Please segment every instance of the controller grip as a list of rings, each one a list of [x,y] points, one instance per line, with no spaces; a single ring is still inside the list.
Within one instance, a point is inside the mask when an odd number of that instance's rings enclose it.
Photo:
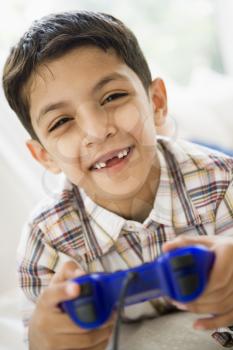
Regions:
[[[159,267],[158,272],[160,275],[160,280],[164,294],[177,301],[183,303],[190,302],[199,297],[204,290],[208,281],[209,275],[213,265],[215,258],[214,252],[209,250],[203,246],[196,245],[198,246],[191,246],[179,248],[165,254],[158,258],[159,266],[163,266],[163,271]]]

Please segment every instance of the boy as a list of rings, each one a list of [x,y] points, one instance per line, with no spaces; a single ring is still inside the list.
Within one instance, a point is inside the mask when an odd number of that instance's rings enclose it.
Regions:
[[[195,240],[215,250],[217,258],[206,293],[189,307],[198,312],[208,312],[217,315],[208,320],[199,320],[196,325],[211,329],[231,325],[233,321],[233,314],[231,302],[233,286],[232,281],[233,268],[230,262],[233,252],[232,238],[219,236],[228,234],[233,225],[232,159],[219,153],[184,142],[173,143],[165,139],[156,139],[156,128],[164,125],[167,112],[166,90],[162,79],[152,80],[148,66],[132,32],[119,21],[110,15],[87,12],[78,12],[51,15],[35,22],[10,53],[4,68],[3,85],[8,102],[32,137],[27,146],[33,157],[52,173],[65,173],[66,180],[59,196],[41,205],[35,210],[25,228],[19,249],[19,275],[20,283],[28,302],[24,319],[28,332],[30,349],[105,349],[113,328],[113,318],[100,329],[87,332],[72,324],[68,316],[57,307],[59,302],[79,296],[79,287],[68,282],[70,278],[91,271],[112,271],[137,265],[152,260],[161,253],[163,244],[181,234],[206,236]],[[128,310],[128,317],[155,316],[172,307],[164,298],[145,303]],[[233,345],[230,328],[214,333],[224,346]],[[172,245],[186,244],[185,240],[177,240]],[[164,249],[172,249],[168,242]],[[220,281],[222,271],[226,276]],[[220,234],[215,240],[215,233]]]

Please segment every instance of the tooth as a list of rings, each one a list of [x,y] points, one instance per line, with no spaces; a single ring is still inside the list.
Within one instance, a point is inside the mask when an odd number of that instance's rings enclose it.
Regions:
[[[118,153],[118,158],[122,158],[128,154],[129,150],[129,149],[125,150],[124,150]]]
[[[124,155],[123,152],[119,152],[117,156],[119,157],[117,158],[123,158]]]
[[[94,167],[96,169],[100,169],[104,167],[106,167],[106,163],[102,162],[98,162],[100,163],[96,163]]]
[[[128,148],[124,150],[119,152],[117,155],[118,158],[120,159],[127,155],[129,153],[130,149]],[[96,163],[94,166],[94,168],[99,169],[106,167],[106,163],[104,162],[98,162],[100,163]]]

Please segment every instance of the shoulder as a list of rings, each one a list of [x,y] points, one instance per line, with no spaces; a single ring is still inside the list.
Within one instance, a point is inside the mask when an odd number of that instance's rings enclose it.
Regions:
[[[213,149],[193,143],[183,140],[179,140],[175,142],[171,140],[166,139],[162,139],[159,144],[162,144],[165,151],[165,158],[166,156],[166,152],[169,153],[171,158],[173,158],[184,174],[193,171],[198,171],[204,170],[208,172],[213,172],[221,174],[224,177],[229,175],[231,177],[233,173],[233,158],[223,153]]]
[[[43,198],[34,208],[29,215],[24,225],[21,238],[21,242],[33,241],[40,240],[40,242],[51,244],[52,245],[69,231],[74,229],[79,230],[81,224],[77,202],[74,195],[73,185],[65,178],[60,189],[57,193]]]
[[[224,197],[228,189],[232,182],[233,174],[233,158],[225,154],[203,146],[181,140],[174,142],[167,139],[158,142],[162,147],[163,154],[170,169],[170,175],[174,186],[179,194],[183,196],[187,193],[189,198],[193,204],[199,211],[216,213],[217,209]]]
[[[32,222],[35,224],[39,225],[46,221],[57,220],[60,218],[69,210],[74,207],[74,200],[73,187],[71,183],[66,179],[65,179],[59,191],[55,194],[51,194],[41,199],[38,203],[33,209],[29,215],[28,221]]]

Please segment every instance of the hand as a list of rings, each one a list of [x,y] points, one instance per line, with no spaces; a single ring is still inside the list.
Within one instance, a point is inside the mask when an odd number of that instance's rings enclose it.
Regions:
[[[72,349],[101,350],[105,349],[107,345],[112,332],[113,324],[113,318],[100,328],[95,330],[88,330],[82,329],[73,323],[67,314],[62,312],[57,305],[62,301],[72,299],[78,296],[80,292],[80,287],[76,284],[66,280],[79,276],[85,273],[78,269],[77,270],[77,265],[71,261],[64,264],[59,272],[54,275],[49,286],[44,291],[40,296],[37,303],[36,308],[29,322],[29,338],[30,350],[63,350]]]
[[[216,257],[209,279],[207,286],[204,292],[196,301],[187,304],[173,303],[180,309],[202,314],[210,314],[211,316],[207,318],[198,319],[194,324],[194,328],[199,329],[213,329],[233,325],[233,265],[232,261],[233,255],[233,237],[215,236],[203,236],[193,237],[182,235],[169,242],[165,243],[163,246],[163,251],[166,252],[179,247],[183,247],[189,245],[201,244],[215,252]]]

